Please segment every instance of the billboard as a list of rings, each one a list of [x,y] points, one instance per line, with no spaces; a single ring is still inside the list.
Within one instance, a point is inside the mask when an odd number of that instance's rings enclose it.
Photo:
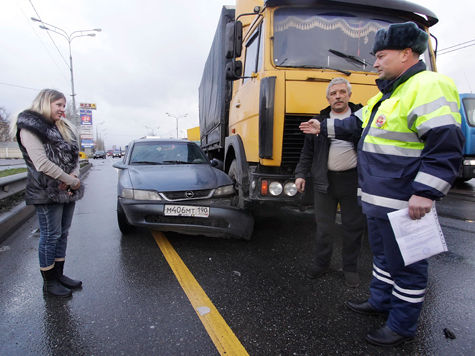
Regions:
[[[90,148],[95,146],[93,140],[91,139],[82,139],[81,142],[81,146],[85,148]]]
[[[80,109],[83,109],[96,110],[96,104],[94,103],[80,103]]]
[[[92,125],[92,111],[90,110],[80,110],[80,115],[81,125]]]

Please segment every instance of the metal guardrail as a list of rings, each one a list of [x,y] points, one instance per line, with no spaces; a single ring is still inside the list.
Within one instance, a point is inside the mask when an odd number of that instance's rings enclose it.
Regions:
[[[0,178],[0,200],[2,200],[12,196],[12,195],[16,194],[25,190],[27,177],[27,171],[22,173],[16,174]],[[87,164],[83,166],[88,166],[89,161],[87,160],[80,160],[81,166],[85,161]],[[81,174],[83,173],[82,167],[80,168]]]
[[[0,178],[0,200],[5,199],[24,190],[26,185],[27,173],[23,171],[23,173],[16,174]]]

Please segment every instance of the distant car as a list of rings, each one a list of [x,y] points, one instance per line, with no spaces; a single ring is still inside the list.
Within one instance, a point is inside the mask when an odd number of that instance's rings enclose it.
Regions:
[[[105,159],[106,157],[106,152],[104,151],[96,151],[93,155],[93,157],[94,159],[101,158]]]
[[[124,160],[112,165],[119,170],[118,183],[117,216],[119,227],[122,233],[127,234],[136,226],[148,227],[159,231],[170,231],[186,234],[249,239],[252,233],[254,220],[248,212],[236,207],[237,201],[233,180],[224,172],[212,166],[210,162],[199,146],[192,142],[184,140],[139,139],[130,143]]]
[[[121,151],[120,151],[116,150],[118,151],[113,151],[112,157],[122,157]]]

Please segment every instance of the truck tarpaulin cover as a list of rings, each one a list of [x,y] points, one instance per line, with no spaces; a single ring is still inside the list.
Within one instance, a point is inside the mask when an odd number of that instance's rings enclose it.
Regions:
[[[199,88],[199,117],[201,140],[201,146],[205,148],[212,145],[223,146],[228,122],[229,99],[231,96],[232,82],[226,80],[226,75],[225,71],[226,63],[232,59],[225,59],[225,52],[224,45],[226,29],[226,24],[234,20],[235,10],[233,7],[225,6],[223,7],[210,52],[207,59]]]

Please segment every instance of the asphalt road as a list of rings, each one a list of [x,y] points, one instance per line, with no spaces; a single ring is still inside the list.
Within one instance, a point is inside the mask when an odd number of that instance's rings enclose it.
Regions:
[[[471,183],[438,205],[440,220],[450,251],[431,258],[429,287],[415,343],[393,349],[382,349],[368,345],[363,339],[368,331],[383,324],[383,318],[357,315],[343,307],[345,299],[367,299],[371,270],[371,256],[367,241],[364,241],[360,264],[361,286],[355,289],[345,288],[340,268],[339,239],[335,239],[336,245],[331,273],[315,281],[307,280],[304,275],[305,268],[312,256],[313,215],[291,210],[267,211],[257,218],[252,241],[225,240],[166,233],[166,238],[223,319],[225,324],[207,324],[207,309],[196,302],[197,290],[185,292],[183,288],[190,277],[179,273],[178,279],[172,270],[178,263],[167,261],[153,234],[147,230],[140,230],[129,236],[121,236],[116,223],[116,174],[110,159],[94,161],[86,180],[86,195],[77,205],[70,234],[65,273],[83,280],[84,288],[65,300],[44,297],[37,259],[38,232],[36,218],[32,218],[0,246],[0,355],[218,355],[224,351],[215,342],[229,328],[235,336],[225,354],[244,354],[231,346],[239,344],[251,355],[472,355],[475,348],[475,237],[474,195],[470,192]],[[457,339],[449,339],[444,336],[444,328],[451,330]]]

